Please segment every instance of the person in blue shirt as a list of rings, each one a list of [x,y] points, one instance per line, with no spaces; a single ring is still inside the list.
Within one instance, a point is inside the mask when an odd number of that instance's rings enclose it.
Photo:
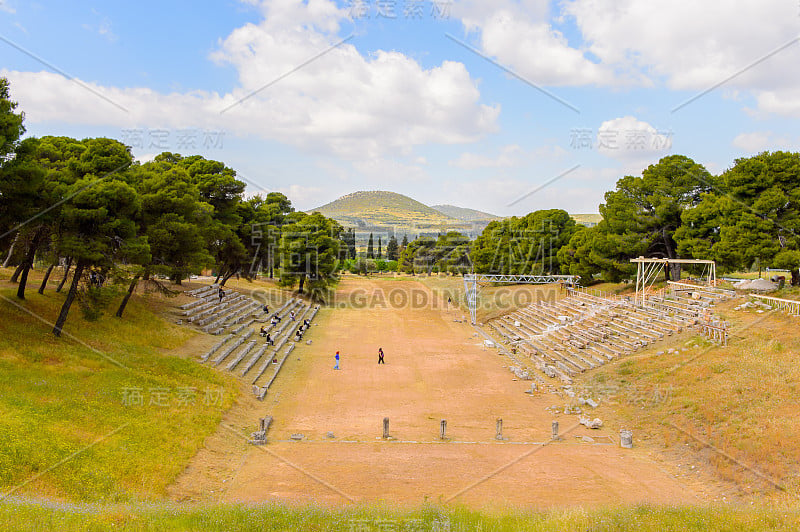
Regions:
[[[336,370],[340,370],[339,365],[340,355],[338,350],[335,355],[336,365],[335,363],[334,369]]]

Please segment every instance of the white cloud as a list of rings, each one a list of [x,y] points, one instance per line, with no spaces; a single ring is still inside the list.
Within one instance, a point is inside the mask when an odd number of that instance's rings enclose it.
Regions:
[[[495,2],[465,0],[455,4],[454,13],[462,22],[467,32],[476,33],[480,50],[534,83],[546,86],[664,86],[677,90],[701,91],[714,88],[734,92],[745,90],[757,98],[761,111],[789,116],[800,116],[800,94],[796,88],[800,83],[800,43],[788,44],[798,37],[799,6],[793,1],[725,0],[676,0],[669,2],[644,2],[640,0],[566,0],[556,3],[545,0],[499,0]],[[579,33],[570,41],[558,28],[561,23],[574,23]]]
[[[605,66],[597,64],[585,55],[585,51],[571,46],[565,36],[550,24],[548,2],[543,0],[522,2],[504,1],[493,3],[479,2],[457,2],[453,13],[459,17],[468,32],[479,31],[480,49],[533,84],[549,86],[594,84],[607,85],[613,82],[613,73]]]
[[[477,85],[462,63],[447,61],[426,70],[416,61],[398,52],[378,50],[365,57],[349,42],[330,48],[341,39],[336,33],[347,14],[329,0],[311,0],[307,3],[285,0],[271,0],[260,3],[265,18],[258,24],[245,24],[223,39],[211,59],[237,68],[240,85],[226,95],[203,91],[160,93],[147,88],[106,87],[96,83],[83,82],[90,90],[55,73],[2,71],[11,81],[14,92],[30,122],[55,121],[93,125],[110,125],[122,128],[146,125],[153,127],[176,128],[201,127],[255,135],[315,151],[331,153],[350,160],[367,160],[393,153],[409,155],[415,146],[428,143],[453,144],[473,142],[496,130],[499,107],[481,104]],[[129,111],[123,111],[92,93],[98,93]]]
[[[468,152],[462,153],[457,159],[449,161],[448,165],[460,168],[470,170],[481,168],[506,168],[518,165],[520,161],[521,149],[519,145],[513,144],[502,148],[499,154],[495,157],[490,157],[485,155]]]
[[[800,90],[793,88],[786,89],[759,91],[756,97],[759,110],[766,113],[770,113],[789,117],[800,118]]]
[[[11,14],[15,14],[16,13],[16,9],[12,6],[8,0],[0,0],[0,11],[3,11]]]
[[[797,149],[798,141],[793,142],[788,138],[784,136],[776,136],[770,131],[760,132],[742,133],[733,138],[732,145],[749,154],[755,154],[766,150]]]
[[[597,148],[598,152],[611,158],[626,162],[639,161],[651,161],[664,156],[671,150],[672,144],[671,131],[659,131],[647,122],[641,121],[632,116],[626,116],[604,121],[598,129],[597,138]]]
[[[790,2],[764,2],[760,0],[739,0],[733,3],[728,0],[678,0],[656,3],[631,0],[572,0],[565,4],[565,13],[574,17],[590,49],[604,64],[635,70],[666,79],[668,85],[675,89],[705,89],[722,81],[797,36],[797,5]],[[728,86],[754,88],[792,85],[799,78],[790,75],[795,81],[789,81],[784,70],[787,65],[796,64],[798,55],[797,48],[786,50],[744,72],[729,82]]]

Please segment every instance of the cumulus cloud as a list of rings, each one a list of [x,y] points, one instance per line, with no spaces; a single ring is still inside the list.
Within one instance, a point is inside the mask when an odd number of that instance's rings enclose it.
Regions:
[[[501,108],[482,104],[477,86],[462,63],[447,61],[431,68],[423,68],[418,62],[399,52],[378,50],[364,57],[351,42],[342,42],[338,32],[347,13],[330,0],[310,0],[306,3],[287,0],[267,0],[259,4],[265,18],[258,24],[245,24],[223,39],[210,59],[219,63],[232,65],[238,71],[239,85],[226,95],[202,90],[164,94],[145,88],[121,88],[80,81],[72,81],[56,73],[2,71],[10,80],[30,122],[50,121],[123,127],[145,124],[171,128],[201,127],[253,135],[355,160],[366,160],[390,153],[409,154],[416,145],[431,143],[452,144],[472,142],[497,129],[496,120]]]
[[[567,0],[559,4],[542,0],[499,0],[495,2],[465,0],[455,4],[454,11],[468,33],[475,34],[479,49],[533,82],[548,86],[665,86],[671,89],[701,91],[717,86],[730,90],[746,90],[756,97],[761,111],[789,116],[800,116],[800,93],[795,89],[800,83],[800,42],[793,41],[798,38],[798,5],[792,2],[771,2],[766,4],[760,0],[742,0],[732,3],[728,0],[677,0],[657,3],[632,0]],[[569,39],[559,28],[573,23],[578,35]]]
[[[598,152],[611,158],[627,162],[653,160],[665,156],[672,148],[672,135],[670,131],[659,131],[647,122],[641,121],[631,115],[602,122],[597,133],[597,148]]]
[[[759,153],[765,150],[797,149],[798,141],[792,142],[788,137],[775,135],[770,131],[743,133],[736,136],[732,142],[733,146],[749,154],[754,154]]]
[[[583,50],[571,46],[565,36],[551,24],[548,2],[544,0],[516,2],[504,1],[488,3],[476,0],[455,3],[454,14],[459,17],[468,32],[479,32],[480,49],[531,82],[540,85],[552,86],[593,84],[606,85],[613,83],[613,73],[604,66],[592,61]]]

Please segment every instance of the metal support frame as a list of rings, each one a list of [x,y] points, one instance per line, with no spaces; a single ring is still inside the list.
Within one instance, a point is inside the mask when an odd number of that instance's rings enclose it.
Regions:
[[[476,325],[478,290],[479,283],[533,284],[550,284],[560,282],[568,282],[572,284],[576,283],[580,277],[575,275],[523,275],[501,274],[472,274],[464,274],[464,282],[467,302],[470,313],[471,323]]]
[[[707,282],[708,286],[712,287],[716,286],[716,268],[715,261],[711,260],[697,259],[684,259],[650,258],[639,257],[634,259],[630,259],[630,262],[637,264],[636,292],[634,298],[634,303],[638,306],[645,306],[645,291],[652,286],[661,270],[671,264],[705,264],[709,265],[707,277]]]

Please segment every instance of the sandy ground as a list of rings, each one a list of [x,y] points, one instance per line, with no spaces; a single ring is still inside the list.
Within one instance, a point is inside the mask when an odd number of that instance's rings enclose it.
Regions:
[[[347,279],[340,285],[339,300],[369,303],[322,309],[308,335],[313,344],[298,346],[263,403],[254,400],[249,390],[226,416],[220,428],[172,486],[169,495],[176,500],[314,502],[333,505],[378,501],[414,505],[427,501],[463,503],[475,507],[513,505],[539,508],[558,506],[614,504],[642,502],[661,504],[695,504],[710,500],[710,489],[697,479],[683,477],[642,441],[631,451],[618,447],[618,425],[609,419],[599,431],[576,426],[577,416],[555,417],[544,408],[564,403],[551,393],[526,394],[531,382],[517,381],[508,369],[509,359],[482,345],[482,340],[469,324],[453,321],[464,313],[447,309],[443,301],[431,305],[431,292],[417,281]],[[275,418],[266,447],[254,447],[245,441],[265,414]],[[402,293],[427,293],[427,305],[402,306]],[[563,439],[550,443],[551,420],[559,419]],[[391,440],[381,439],[383,417],[389,417]],[[496,419],[502,417],[504,441],[495,440]],[[447,440],[439,440],[440,420],[447,419]],[[379,346],[386,352],[386,365],[377,365]],[[341,351],[340,371],[333,370],[335,351]],[[301,442],[289,439],[292,434],[303,434]],[[596,443],[582,442],[582,435],[591,436]]]

